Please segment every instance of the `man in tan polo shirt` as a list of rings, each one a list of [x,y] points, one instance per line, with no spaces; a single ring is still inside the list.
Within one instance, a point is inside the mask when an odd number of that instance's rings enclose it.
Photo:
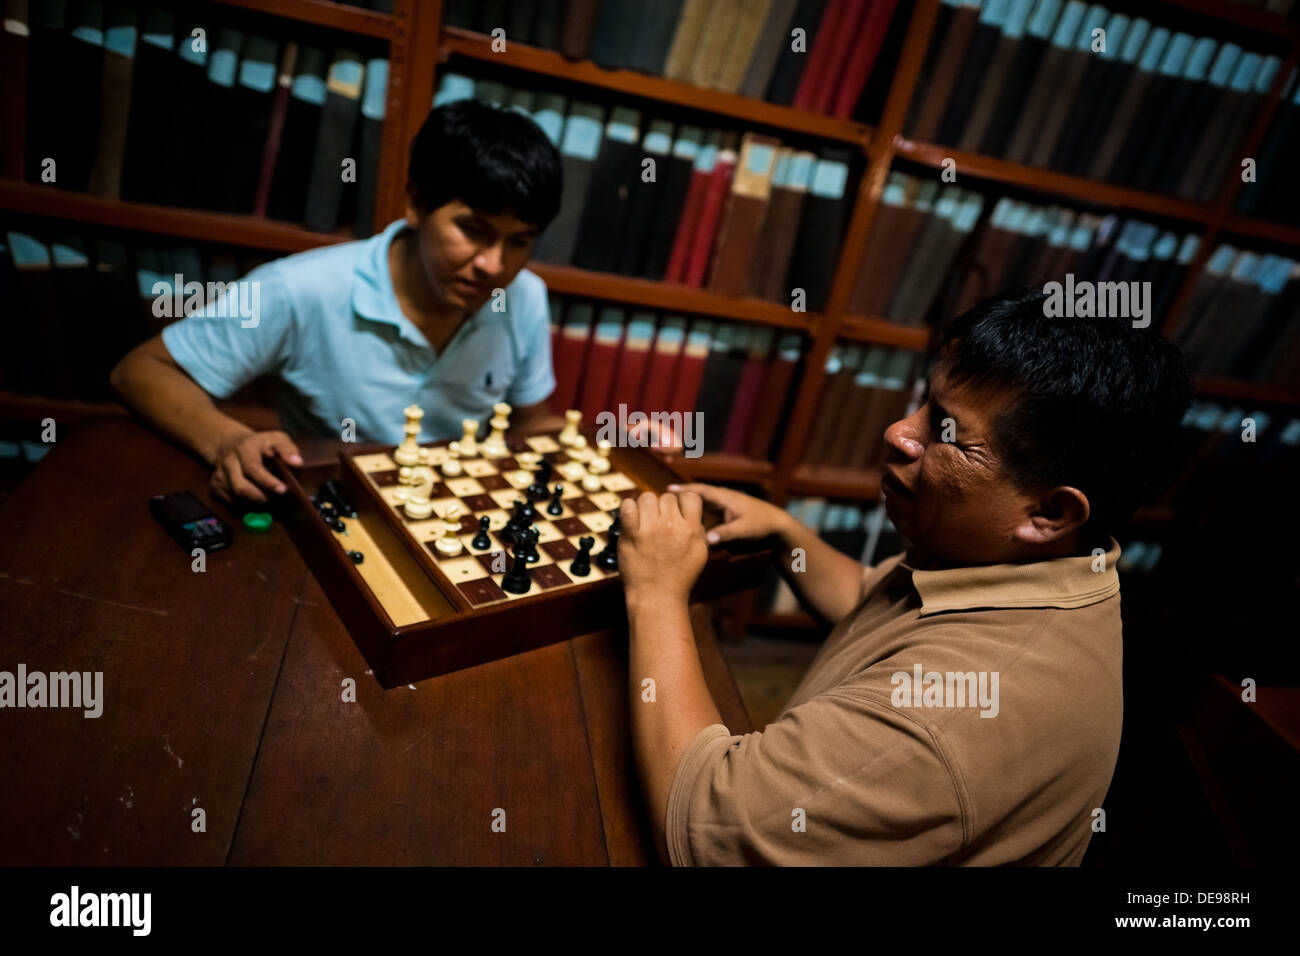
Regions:
[[[623,503],[620,561],[629,611],[632,730],[638,770],[662,859],[678,865],[786,864],[893,865],[971,864],[1077,865],[1083,857],[1115,767],[1122,721],[1122,648],[1117,543],[1110,531],[1131,513],[1190,401],[1191,386],[1180,351],[1148,329],[1134,329],[1127,321],[1044,318],[1041,293],[1020,291],[990,300],[957,319],[943,332],[925,405],[888,428],[882,492],[887,510],[909,549],[867,569],[774,506],[734,491],[695,483]],[[712,542],[777,535],[787,575],[810,607],[836,625],[781,716],[759,732],[736,736],[726,728],[705,686],[687,615],[687,598]],[[724,510],[725,521],[706,537],[700,518],[704,500]],[[646,677],[656,682],[653,702],[642,693]]]

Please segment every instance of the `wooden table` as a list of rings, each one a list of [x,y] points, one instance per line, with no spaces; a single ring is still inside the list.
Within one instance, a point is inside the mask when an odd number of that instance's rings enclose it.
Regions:
[[[206,467],[127,419],[84,422],[61,439],[0,511],[0,671],[103,671],[105,710],[98,720],[69,709],[0,709],[0,865],[283,864],[292,865],[645,864],[656,861],[630,753],[625,631],[601,632],[395,690],[382,691],[282,527],[257,537],[237,526],[233,547],[210,554],[202,574],[148,514],[150,495],[188,488],[208,500]],[[746,733],[750,722],[709,627],[707,608],[696,607],[692,615],[708,684],[730,729]],[[356,703],[342,701],[343,680],[356,680]],[[193,832],[194,809],[205,812],[206,832]],[[505,810],[505,833],[491,828],[496,810]]]

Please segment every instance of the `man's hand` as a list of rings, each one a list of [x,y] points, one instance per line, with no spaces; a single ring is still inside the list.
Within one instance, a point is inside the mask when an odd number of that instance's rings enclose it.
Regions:
[[[667,493],[659,496],[647,491],[635,499],[624,499],[620,508],[622,530],[618,552],[619,569],[628,598],[650,595],[654,601],[678,599],[686,603],[692,586],[707,561],[708,551],[702,520],[702,501],[698,494],[687,491],[676,495]]]
[[[227,502],[239,497],[258,502],[267,501],[265,491],[283,495],[286,487],[264,466],[263,457],[278,455],[291,465],[302,465],[302,460],[298,450],[287,434],[281,431],[254,432],[247,429],[234,433],[219,444],[212,463],[214,468],[211,484],[213,493]]]
[[[762,538],[786,529],[792,520],[789,514],[775,505],[757,498],[730,489],[699,483],[690,483],[682,485],[668,485],[670,491],[696,495],[724,512],[724,522],[708,532],[707,541],[711,544],[733,540]]]

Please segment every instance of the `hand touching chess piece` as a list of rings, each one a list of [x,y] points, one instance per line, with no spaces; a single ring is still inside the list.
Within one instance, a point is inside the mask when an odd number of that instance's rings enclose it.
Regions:
[[[790,514],[773,504],[731,489],[699,483],[669,484],[668,490],[679,494],[688,493],[697,495],[706,503],[723,511],[723,522],[708,532],[707,540],[710,545],[732,540],[757,539],[780,533],[796,522]]]
[[[278,456],[292,466],[301,466],[302,461],[297,447],[285,432],[279,431],[255,432],[244,425],[218,442],[211,453],[206,456],[214,469],[210,484],[214,495],[228,502],[236,497],[265,503],[267,491],[277,495],[285,492],[285,485],[267,469],[264,462],[265,457]]]
[[[708,547],[702,522],[702,501],[699,495],[692,492],[658,495],[646,491],[635,499],[624,499],[620,509],[622,533],[618,548],[618,564],[629,606],[643,600],[656,603],[668,600],[688,600],[690,591],[708,559]]]

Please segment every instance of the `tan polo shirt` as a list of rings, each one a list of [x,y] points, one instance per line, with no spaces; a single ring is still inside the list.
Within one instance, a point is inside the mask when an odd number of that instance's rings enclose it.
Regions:
[[[1116,764],[1122,720],[1122,647],[1117,542],[1111,537],[1105,557],[1076,556],[1028,564],[923,570],[908,565],[906,552],[865,571],[861,601],[833,630],[780,717],[760,732],[738,736],[719,723],[700,731],[683,756],[674,775],[666,821],[669,856],[676,865],[782,864],[891,865],[977,864],[1076,865],[1081,861]]]

